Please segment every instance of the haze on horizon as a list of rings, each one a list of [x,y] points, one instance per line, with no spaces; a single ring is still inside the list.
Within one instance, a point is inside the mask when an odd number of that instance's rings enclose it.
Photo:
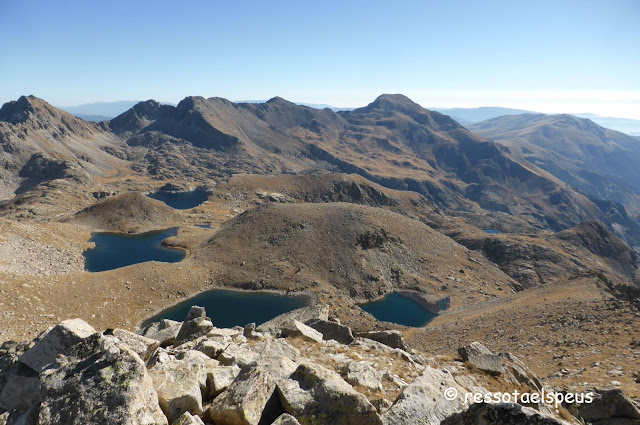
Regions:
[[[403,93],[425,107],[464,107],[497,106],[551,113],[593,113],[605,116],[640,119],[640,54],[637,47],[640,40],[640,2],[629,0],[598,2],[541,0],[536,2],[491,1],[482,3],[471,1],[438,2],[402,1],[391,3],[379,1],[247,2],[240,3],[195,1],[187,5],[164,1],[94,3],[74,0],[63,2],[0,0],[0,39],[4,40],[0,82],[0,104],[30,93],[58,106],[129,99],[151,99],[175,103],[188,95],[217,96],[232,100],[263,99],[280,96],[293,101],[347,107],[364,106],[382,93]]]

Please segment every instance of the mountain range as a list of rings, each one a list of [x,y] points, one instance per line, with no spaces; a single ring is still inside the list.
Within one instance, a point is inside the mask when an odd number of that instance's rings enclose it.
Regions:
[[[537,147],[538,158],[512,147],[511,136],[496,139],[495,133],[487,133],[495,142],[468,130],[448,116],[424,108],[402,95],[384,94],[364,108],[337,112],[298,105],[277,97],[263,103],[234,103],[222,98],[187,97],[174,107],[151,100],[140,102],[112,120],[98,124],[85,122],[32,96],[5,104],[0,112],[0,145],[7,154],[4,159],[5,188],[11,186],[20,193],[46,179],[30,162],[49,164],[43,169],[52,169],[50,180],[73,168],[74,173],[102,177],[123,166],[156,179],[187,178],[203,183],[241,173],[301,173],[319,169],[356,174],[389,188],[415,191],[444,210],[465,215],[502,214],[505,227],[560,231],[586,220],[601,220],[633,246],[640,246],[640,228],[624,207],[637,212],[636,187],[619,176],[608,180],[606,173],[624,168],[616,163],[592,176],[585,170],[592,165],[586,156],[570,159],[583,161],[581,170],[573,170],[570,178],[550,165],[566,152],[552,152],[546,144],[544,154]],[[622,162],[629,149],[634,149],[634,139],[606,130],[587,120],[574,120],[565,117],[553,125],[571,129],[566,138],[576,137],[574,142],[595,157],[601,156],[594,148],[594,143],[582,140],[579,131],[588,132],[594,137],[612,135],[617,141],[599,142],[611,157]]]
[[[68,107],[59,107],[64,111],[68,112],[81,119],[97,122],[109,120],[125,112],[140,101],[116,101],[114,102],[97,102]],[[432,110],[448,115],[461,124],[471,124],[505,115],[513,115],[537,112],[518,109],[498,107],[458,108],[436,108]],[[608,117],[587,113],[575,113],[574,116],[590,119],[601,126],[635,136],[640,136],[640,121],[631,119]],[[296,102],[296,104],[317,109],[329,108],[335,112],[352,110],[357,108],[336,107],[328,104],[317,104]],[[265,103],[267,100],[241,100],[234,103]],[[175,106],[175,104],[166,102],[162,103]]]

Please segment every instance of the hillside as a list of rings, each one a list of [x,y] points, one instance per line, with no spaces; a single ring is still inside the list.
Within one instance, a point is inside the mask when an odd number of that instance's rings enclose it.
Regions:
[[[121,142],[112,134],[97,124],[86,122],[58,109],[53,107],[46,102],[33,96],[22,96],[18,100],[4,104],[0,110],[0,150],[2,154],[0,165],[0,199],[9,199],[14,195],[24,192],[45,181],[57,179],[72,178],[85,182],[91,176],[103,176],[125,163],[119,158],[110,154]]]
[[[139,192],[131,192],[115,195],[99,201],[89,207],[83,209],[75,214],[69,221],[88,226],[92,228],[120,232],[135,233],[157,229],[171,227],[182,221],[180,213],[160,201],[150,198]]]
[[[497,294],[504,290],[509,291],[515,283],[493,265],[480,266],[469,259],[468,251],[452,240],[417,221],[383,209],[351,204],[330,202],[319,204],[283,204],[273,203],[252,209],[223,224],[218,232],[206,243],[194,250],[192,258],[196,263],[217,263],[217,277],[227,284],[248,289],[272,288],[285,290],[318,287],[317,291],[329,294],[335,293],[362,300],[378,297],[397,289],[414,290],[442,299],[456,292],[460,295],[454,303],[466,302],[484,292]],[[441,283],[454,272],[463,278],[464,284],[454,283],[446,290]]]
[[[567,115],[524,114],[515,116],[505,116],[470,125],[470,129],[507,147],[516,155],[536,165],[576,188],[598,198],[623,203],[633,214],[640,209],[640,171],[636,165],[640,160],[640,143],[634,138],[625,134],[601,127],[590,120]]]

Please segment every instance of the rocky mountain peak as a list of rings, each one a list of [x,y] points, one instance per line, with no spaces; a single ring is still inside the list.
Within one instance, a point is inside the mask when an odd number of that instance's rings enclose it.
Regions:
[[[207,99],[201,96],[188,96],[179,102],[176,108],[181,111],[187,111],[185,110],[195,109],[197,106],[207,102]]]
[[[276,104],[292,106],[297,106],[297,105],[279,96],[277,96],[272,98],[265,102],[267,104]]]
[[[13,124],[17,124],[26,122],[34,115],[46,116],[47,115],[54,115],[58,116],[65,113],[49,104],[47,102],[32,95],[22,96],[17,100],[5,103],[0,110],[0,121],[4,121]]]

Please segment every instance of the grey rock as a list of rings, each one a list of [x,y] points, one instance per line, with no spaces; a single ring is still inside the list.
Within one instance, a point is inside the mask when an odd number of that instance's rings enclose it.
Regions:
[[[209,385],[208,398],[214,398],[230,386],[239,374],[241,369],[236,364],[231,366],[220,366],[210,371],[207,376]]]
[[[213,374],[220,364],[199,351],[190,351],[179,353],[180,357],[162,353],[155,357],[150,363],[149,372],[158,395],[160,405],[170,422],[175,420],[185,412],[195,415],[203,415],[203,395],[209,395],[211,385],[209,378],[213,379]]]
[[[292,416],[286,413],[283,413],[285,414],[280,415],[272,425],[300,425],[300,423]]]
[[[521,360],[511,353],[500,353],[500,357],[502,357],[504,366],[504,378],[511,382],[524,384],[535,390],[540,391],[542,390],[542,383],[539,377],[530,370]]]
[[[199,351],[205,354],[211,358],[217,360],[219,356],[225,349],[232,344],[229,342],[218,341],[218,340],[207,339],[207,340],[200,341],[195,345],[194,349]]]
[[[279,382],[277,386],[281,404],[286,413],[293,415],[302,423],[311,423],[319,425],[368,425],[383,424],[375,408],[364,396],[356,391],[336,373],[317,365],[311,364],[301,364],[289,378]]]
[[[469,346],[461,347],[458,350],[462,360],[469,363],[478,369],[489,373],[498,375],[503,373],[504,369],[503,368],[502,358],[498,355],[494,354],[479,342],[472,342]]]
[[[213,323],[209,320],[198,316],[197,318],[183,322],[177,336],[174,344],[179,345],[182,343],[193,340],[206,335],[212,330],[214,329]]]
[[[458,384],[450,372],[445,370],[435,369],[427,366],[424,373],[407,386],[400,395],[391,408],[382,415],[384,423],[388,425],[407,424],[434,425],[440,424],[442,420],[456,413],[463,411],[467,406],[463,399],[459,396],[450,401],[445,396],[445,391],[451,388],[459,395],[465,394],[466,390]]]
[[[592,403],[573,404],[569,406],[568,410],[575,416],[582,419],[587,422],[594,422],[624,418],[634,420],[640,420],[640,409],[619,389],[607,389],[595,392]]]
[[[274,413],[267,405],[273,396],[277,380],[266,368],[260,365],[254,365],[254,367],[248,367],[244,369],[226,391],[216,397],[207,412],[208,416],[212,419],[215,424],[224,425],[257,425],[261,423],[270,423],[280,415],[279,406],[275,406]],[[270,415],[274,416],[270,421],[261,422],[262,418]]]
[[[141,335],[161,342],[160,343],[161,347],[165,347],[174,344],[181,327],[183,323],[167,319],[164,319],[159,322],[154,323],[142,330]]]
[[[226,345],[223,351],[219,353],[217,358],[220,363],[227,366],[233,365],[237,365],[243,368],[255,362],[259,355],[251,349],[248,345],[240,345],[233,343]]]
[[[403,339],[402,333],[397,330],[386,330],[382,331],[373,331],[361,333],[356,334],[358,337],[367,338],[379,342],[392,348],[398,348],[403,350],[408,351],[408,348],[406,344]]]
[[[355,339],[351,329],[347,326],[341,324],[334,321],[316,319],[306,322],[305,324],[323,334],[323,339],[328,340],[333,340],[346,345],[351,344]]]
[[[205,307],[197,306],[193,305],[190,309],[184,321],[187,321],[199,319],[207,319]]]
[[[346,381],[351,385],[364,387],[374,391],[382,390],[382,375],[372,367],[370,363],[364,361],[358,362],[354,361],[345,366],[344,371]]]
[[[284,324],[293,320],[297,320],[303,323],[313,320],[328,320],[329,309],[329,305],[317,305],[315,306],[304,307],[281,315],[274,318],[258,326],[256,330],[263,333],[269,333],[274,335],[278,335],[283,324]]]
[[[70,357],[62,358],[41,374],[41,403],[38,421],[38,425],[51,425],[60,424],[77,425],[93,423],[112,425],[120,424],[143,425],[152,425],[167,424],[167,419],[159,408],[157,395],[143,362],[137,354],[123,345],[120,348],[121,354],[116,362],[107,362],[104,354],[100,349],[101,336],[95,334],[76,346]]]
[[[19,361],[37,372],[41,372],[46,366],[54,362],[59,354],[65,354],[76,344],[82,341],[96,332],[95,329],[81,319],[72,319],[64,321],[50,329],[40,340],[35,343],[33,347],[22,354]]]
[[[256,324],[255,323],[251,323],[244,326],[243,335],[248,338],[252,336],[256,328]]]
[[[160,341],[145,337],[123,329],[113,329],[113,335],[129,348],[140,356],[142,360],[146,362],[160,345]]]
[[[16,410],[25,411],[38,399],[40,388],[40,377],[35,373],[30,373],[15,374],[9,375],[7,380],[0,393],[0,408],[9,411]]]
[[[531,408],[509,403],[502,403],[500,404],[474,404],[466,411],[452,415],[441,422],[441,425],[563,425],[567,423],[543,414]]]
[[[200,417],[191,415],[189,412],[184,412],[178,419],[174,421],[172,425],[204,425],[204,423]]]
[[[309,341],[316,342],[322,342],[323,338],[323,334],[314,329],[297,320],[292,320],[285,323],[281,326],[281,336],[286,337],[296,337],[304,339]]]

